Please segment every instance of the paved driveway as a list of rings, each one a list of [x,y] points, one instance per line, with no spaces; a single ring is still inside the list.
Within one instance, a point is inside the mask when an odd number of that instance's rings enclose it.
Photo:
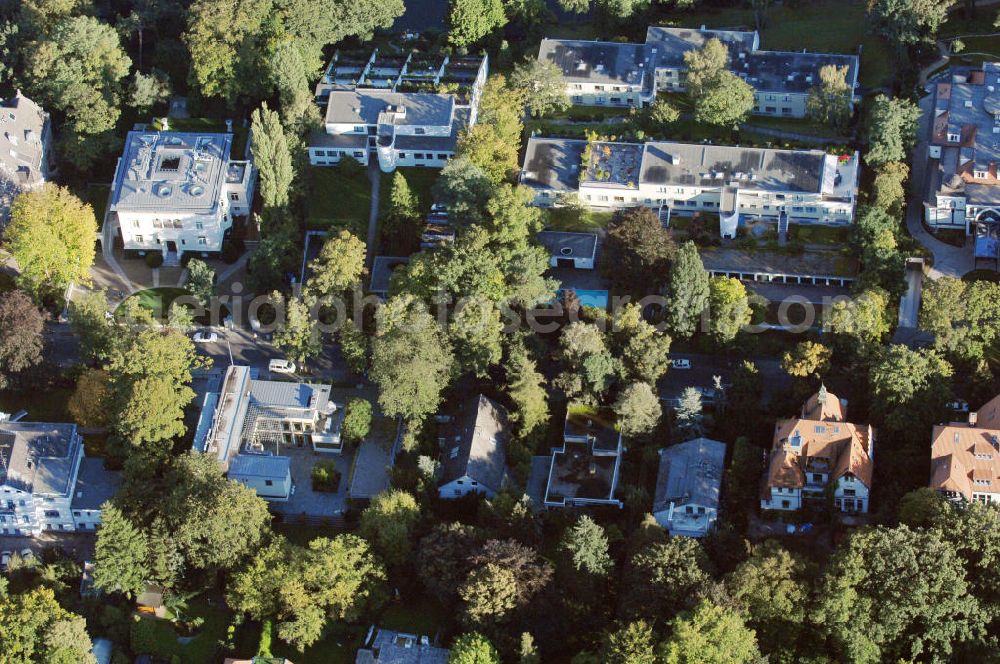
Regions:
[[[929,168],[936,167],[937,161],[928,159],[927,153],[930,124],[933,113],[933,94],[927,94],[918,102],[922,112],[918,128],[918,142],[913,151],[911,162],[910,197],[906,212],[906,222],[909,233],[923,245],[931,251],[934,257],[934,265],[929,271],[929,276],[934,279],[944,276],[960,277],[975,268],[974,249],[969,241],[964,247],[957,247],[941,241],[931,235],[922,225],[923,201],[932,193],[927,191]]]

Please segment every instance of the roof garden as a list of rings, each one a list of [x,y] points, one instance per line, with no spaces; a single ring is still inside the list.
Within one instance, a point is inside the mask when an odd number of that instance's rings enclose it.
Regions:
[[[616,453],[618,449],[618,443],[621,435],[617,423],[617,416],[608,408],[598,408],[578,402],[571,402],[567,408],[567,414],[564,429],[564,439],[580,441],[585,440],[593,442],[595,452],[609,452]]]
[[[582,155],[581,184],[587,184],[637,189],[639,182],[643,147],[637,144],[597,141],[591,141]]]

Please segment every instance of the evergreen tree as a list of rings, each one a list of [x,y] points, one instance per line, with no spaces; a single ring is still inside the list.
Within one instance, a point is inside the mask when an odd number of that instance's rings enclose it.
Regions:
[[[709,303],[709,275],[705,269],[694,243],[689,241],[682,245],[670,270],[670,278],[666,289],[667,307],[665,317],[668,325],[674,337],[682,339],[689,339],[695,332],[702,315]]]
[[[561,548],[569,557],[574,570],[595,576],[606,576],[613,565],[608,550],[608,540],[603,528],[588,516],[584,515],[577,520],[575,524],[566,530],[562,539]]]
[[[255,167],[259,170],[261,200],[265,209],[282,208],[288,205],[291,187],[295,177],[290,150],[279,115],[265,104],[253,112],[251,119],[251,147]]]
[[[676,409],[675,418],[676,425],[685,437],[693,438],[704,435],[705,429],[702,396],[697,387],[689,386],[683,390],[679,404]]]
[[[618,416],[618,424],[623,436],[633,436],[650,433],[657,425],[662,415],[662,409],[659,398],[649,384],[644,382],[634,382],[624,388],[614,406],[614,410]]]

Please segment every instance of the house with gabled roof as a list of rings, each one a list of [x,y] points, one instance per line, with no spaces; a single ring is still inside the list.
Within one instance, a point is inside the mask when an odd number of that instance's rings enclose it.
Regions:
[[[760,509],[795,511],[808,503],[821,504],[825,502],[828,491],[832,491],[834,508],[845,513],[868,513],[872,481],[875,439],[874,431],[870,425],[854,424],[846,421],[847,403],[822,387],[806,401],[798,418],[782,420],[776,424],[768,466],[762,484]]]
[[[50,178],[51,124],[49,114],[17,90],[14,96],[0,102],[0,128],[4,149],[0,150],[0,228],[5,224],[9,216],[11,204],[18,194],[41,187]]]
[[[932,433],[930,486],[950,500],[1000,504],[1000,396],[996,396],[977,411],[971,412],[966,423],[954,423],[935,426]]]
[[[709,532],[717,520],[726,449],[725,443],[703,437],[699,437],[658,451],[660,458],[652,513],[657,522],[672,535],[682,535],[700,538]]]
[[[480,493],[493,498],[503,487],[507,473],[506,458],[506,447],[511,437],[511,427],[506,409],[495,401],[480,394],[462,403],[451,422],[442,427],[442,434],[439,438],[442,472],[439,484],[439,497],[448,499],[459,498],[470,493]]]

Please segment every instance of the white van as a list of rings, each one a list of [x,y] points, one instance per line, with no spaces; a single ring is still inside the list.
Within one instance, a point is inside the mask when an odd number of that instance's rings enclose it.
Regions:
[[[286,373],[290,374],[296,372],[296,366],[292,361],[285,359],[272,359],[269,363],[269,371],[273,373]]]

